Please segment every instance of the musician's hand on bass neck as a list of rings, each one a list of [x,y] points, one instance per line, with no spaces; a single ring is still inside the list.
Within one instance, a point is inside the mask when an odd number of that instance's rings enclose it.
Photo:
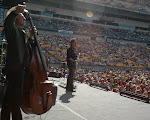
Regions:
[[[24,13],[24,9],[26,8],[26,5],[24,5],[18,4],[16,7],[15,13],[19,14],[20,13]]]
[[[34,35],[32,30],[29,26],[28,30],[29,28],[29,37],[30,39],[34,39]],[[37,33],[37,30],[35,26],[34,25],[34,29],[33,27],[35,33]]]

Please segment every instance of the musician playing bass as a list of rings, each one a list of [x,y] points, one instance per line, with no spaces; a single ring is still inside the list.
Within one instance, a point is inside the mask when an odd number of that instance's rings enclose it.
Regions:
[[[27,69],[28,65],[29,65],[32,53],[31,43],[33,36],[32,31],[33,30],[29,29],[29,36],[28,38],[23,28],[26,23],[26,19],[23,14],[26,7],[25,5],[18,5],[12,8],[7,12],[7,16],[5,20],[4,28],[6,37],[8,44],[7,49],[6,68],[6,77],[8,81],[8,83],[5,95],[3,100],[1,114],[1,120],[10,120],[10,112],[12,115],[12,120],[22,120],[22,116],[20,108],[22,99],[23,89],[24,79],[25,69]]]

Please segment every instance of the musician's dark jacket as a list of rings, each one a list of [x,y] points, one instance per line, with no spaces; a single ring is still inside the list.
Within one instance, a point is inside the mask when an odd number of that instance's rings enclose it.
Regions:
[[[22,67],[24,66],[28,66],[29,64],[29,63],[31,56],[32,51],[31,48],[29,41],[29,39],[27,39],[27,36],[23,29],[22,29],[18,27],[14,24],[16,16],[17,16],[17,15],[14,11],[10,13],[5,20],[4,27],[7,43],[8,43],[7,48],[7,52],[6,65],[6,69],[13,70],[18,70]]]
[[[74,48],[71,46],[71,47],[67,49],[67,63],[68,67],[75,67],[75,64],[77,64],[69,60],[71,57],[73,60],[77,60],[77,55]]]

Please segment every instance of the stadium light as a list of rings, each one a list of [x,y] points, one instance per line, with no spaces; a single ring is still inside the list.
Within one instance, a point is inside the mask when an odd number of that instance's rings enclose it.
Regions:
[[[86,13],[87,17],[93,17],[93,12],[91,11],[89,11]]]

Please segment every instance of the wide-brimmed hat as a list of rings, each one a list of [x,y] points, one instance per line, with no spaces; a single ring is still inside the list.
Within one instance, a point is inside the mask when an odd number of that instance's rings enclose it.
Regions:
[[[15,11],[17,6],[15,6],[11,8],[7,11],[6,16],[6,17],[13,11]]]

